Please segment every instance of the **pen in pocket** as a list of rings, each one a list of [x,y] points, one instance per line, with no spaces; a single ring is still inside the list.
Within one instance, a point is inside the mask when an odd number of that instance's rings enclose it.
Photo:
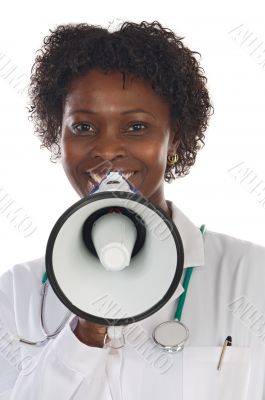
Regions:
[[[223,345],[221,354],[219,360],[217,368],[218,371],[219,369],[220,371],[221,367],[223,361],[224,355],[226,348],[226,347],[231,346],[232,346],[232,338],[231,336],[227,336],[226,340],[225,340]]]

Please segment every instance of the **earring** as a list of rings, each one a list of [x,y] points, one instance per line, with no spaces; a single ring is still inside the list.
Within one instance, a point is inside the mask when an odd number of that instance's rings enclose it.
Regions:
[[[169,155],[167,157],[168,163],[166,163],[170,166],[168,167],[172,167],[177,163],[179,156],[178,158],[178,154],[174,154],[173,156]]]
[[[171,183],[175,178],[174,173],[173,175],[172,170],[177,162],[179,158],[178,154],[174,154],[172,157],[172,155],[168,155],[167,158],[167,167],[169,167],[169,168],[168,172],[167,169],[164,176],[166,182]]]

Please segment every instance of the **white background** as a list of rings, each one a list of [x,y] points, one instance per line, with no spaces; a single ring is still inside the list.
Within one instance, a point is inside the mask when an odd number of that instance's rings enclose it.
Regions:
[[[64,211],[79,198],[64,175],[61,165],[50,163],[47,149],[39,150],[40,143],[33,133],[33,126],[28,120],[27,97],[18,93],[5,75],[3,57],[16,67],[16,76],[23,74],[24,87],[27,83],[36,52],[41,46],[43,38],[59,24],[84,22],[106,26],[115,19],[130,20],[135,22],[156,20],[185,38],[183,43],[202,54],[201,64],[208,79],[208,86],[215,110],[206,133],[205,146],[198,155],[197,160],[188,176],[165,185],[166,198],[172,200],[197,225],[205,223],[209,230],[223,233],[260,244],[265,246],[265,202],[258,202],[265,198],[264,137],[265,49],[265,29],[262,3],[224,3],[180,1],[144,2],[93,2],[76,0],[70,3],[47,0],[42,2],[6,2],[1,6],[0,29],[0,101],[1,105],[0,192],[8,195],[31,219],[37,227],[36,232],[25,238],[0,209],[0,240],[1,246],[0,271],[4,271],[15,263],[40,257],[44,254],[48,236],[55,222]],[[239,182],[248,169],[253,183]],[[243,44],[244,35],[248,32],[250,39]],[[254,182],[260,182],[259,189],[254,190]],[[241,171],[233,167],[241,163]],[[260,43],[260,48],[251,54]],[[236,28],[242,24],[241,32]]]

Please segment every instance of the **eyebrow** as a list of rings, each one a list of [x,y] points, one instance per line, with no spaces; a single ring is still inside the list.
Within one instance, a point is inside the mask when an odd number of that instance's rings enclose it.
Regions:
[[[137,108],[138,109],[133,109],[124,111],[121,113],[119,114],[124,115],[131,113],[137,113],[135,112],[145,113],[150,115],[155,119],[156,119],[154,115],[154,114],[143,109]],[[71,115],[80,112],[78,113],[95,114],[93,115],[97,114],[97,113],[91,110],[83,109],[77,109],[79,110],[75,110],[69,113],[69,117]]]

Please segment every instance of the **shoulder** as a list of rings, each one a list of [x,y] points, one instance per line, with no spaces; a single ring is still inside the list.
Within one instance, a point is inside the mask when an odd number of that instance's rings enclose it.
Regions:
[[[40,258],[29,261],[22,262],[14,265],[6,271],[0,274],[0,291],[1,301],[3,302],[4,298],[9,304],[13,306],[15,297],[16,297],[17,293],[22,292],[26,294],[35,286],[39,285],[42,279],[43,274],[45,271],[45,263],[44,256]]]
[[[210,273],[215,282],[216,288],[222,288],[224,292],[233,293],[235,298],[235,293],[239,297],[243,295],[248,297],[257,304],[262,303],[263,310],[265,306],[264,295],[265,269],[265,247],[248,241],[243,240],[227,235],[209,231],[205,237],[205,262],[207,273]]]
[[[41,284],[43,272],[45,271],[45,264],[44,257],[16,264],[0,275],[0,323],[11,332],[16,332],[17,329],[16,324],[16,319],[19,318],[17,311],[24,308],[25,310],[25,316],[28,312],[28,307],[30,303],[30,299],[39,291]]]
[[[265,266],[265,247],[249,241],[244,240],[228,235],[211,231],[207,231],[205,237],[205,250],[206,256],[216,256],[227,260],[248,263],[254,261],[261,265]]]
[[[0,288],[9,287],[10,290],[10,286],[20,282],[39,281],[42,279],[42,276],[45,271],[45,263],[44,256],[40,258],[36,259],[19,263],[16,264],[0,275]]]

